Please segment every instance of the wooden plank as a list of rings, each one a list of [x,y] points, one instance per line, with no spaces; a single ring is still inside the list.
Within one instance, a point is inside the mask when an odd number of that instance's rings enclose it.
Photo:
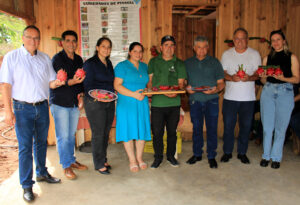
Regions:
[[[208,6],[200,6],[196,8],[186,14],[185,15],[186,18],[188,16],[194,14],[200,10],[205,8]]]

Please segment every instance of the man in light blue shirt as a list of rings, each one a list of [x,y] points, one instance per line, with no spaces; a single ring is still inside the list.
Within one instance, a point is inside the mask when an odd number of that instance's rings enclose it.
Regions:
[[[40,32],[38,28],[31,25],[24,28],[22,39],[24,44],[21,48],[11,51],[4,57],[0,72],[0,82],[3,86],[3,96],[5,112],[5,122],[9,125],[15,124],[15,129],[19,145],[19,169],[20,183],[24,191],[23,197],[25,201],[30,202],[34,200],[34,195],[32,191],[33,179],[32,181],[33,172],[32,149],[34,152],[34,158],[36,166],[36,171],[37,181],[45,181],[49,183],[59,183],[60,179],[54,178],[49,174],[45,165],[46,161],[47,140],[49,125],[49,110],[48,105],[49,87],[54,89],[66,83],[56,80],[56,74],[52,66],[50,58],[44,53],[37,50],[40,40]],[[13,99],[13,112],[11,104],[11,99]]]

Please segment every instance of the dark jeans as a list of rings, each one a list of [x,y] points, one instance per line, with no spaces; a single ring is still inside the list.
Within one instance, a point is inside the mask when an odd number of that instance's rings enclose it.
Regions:
[[[251,129],[252,122],[254,109],[254,105],[255,101],[234,101],[223,99],[223,110],[224,132],[223,140],[224,140],[223,150],[225,154],[231,154],[233,150],[234,144],[234,131],[236,124],[237,120],[237,116],[239,116],[239,130],[237,150],[238,154],[246,154],[248,147],[248,140]]]
[[[151,110],[151,125],[153,136],[153,145],[155,154],[154,155],[155,159],[159,159],[162,160],[163,158],[163,151],[164,149],[163,138],[165,126],[166,126],[167,134],[167,158],[174,157],[176,150],[177,137],[177,133],[176,133],[180,115],[180,106],[177,106],[173,107],[152,107]]]
[[[212,159],[216,157],[217,139],[217,128],[218,122],[219,104],[218,102],[219,98],[216,98],[205,102],[191,101],[190,104],[190,110],[191,120],[193,124],[193,151],[194,155],[198,157],[202,156],[203,150],[202,150],[204,142],[203,141],[203,123],[205,117],[205,121],[207,130],[207,155],[208,159]]]
[[[292,129],[293,129],[297,136],[298,137],[300,138],[300,112],[298,113],[297,113],[293,115],[292,116],[290,121],[290,125]]]
[[[47,144],[47,140],[49,125],[49,109],[47,101],[39,105],[35,106],[15,101],[13,101],[13,105],[16,121],[15,128],[19,146],[19,169],[20,183],[22,186],[22,188],[30,188],[35,183],[32,179],[33,175],[33,161],[32,150],[34,154],[34,158],[36,166],[36,176],[43,176],[48,174],[47,169],[45,166],[46,160]]]
[[[89,97],[86,96],[84,99],[84,105],[86,113],[87,118],[89,122],[92,132],[92,151],[94,166],[96,170],[104,168],[104,163],[106,162],[109,134],[112,124],[114,118],[115,106],[115,102],[103,102],[95,101]]]

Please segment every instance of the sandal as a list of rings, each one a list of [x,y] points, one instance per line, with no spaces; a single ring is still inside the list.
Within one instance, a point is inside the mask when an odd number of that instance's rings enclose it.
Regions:
[[[143,162],[139,164],[140,169],[143,170],[147,169],[147,164],[144,162]]]
[[[138,165],[131,165],[130,167],[130,171],[135,173],[139,171],[139,169]]]

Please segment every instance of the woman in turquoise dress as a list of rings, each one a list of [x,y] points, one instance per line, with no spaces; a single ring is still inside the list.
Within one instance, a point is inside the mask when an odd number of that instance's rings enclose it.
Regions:
[[[129,160],[130,171],[135,172],[139,171],[139,169],[146,169],[147,165],[142,158],[145,142],[151,140],[150,118],[148,98],[141,93],[146,86],[149,80],[147,69],[147,64],[140,62],[143,56],[143,46],[137,42],[132,42],[129,47],[128,59],[119,63],[115,68],[115,73],[114,88],[118,93],[118,97],[116,111],[116,141],[119,142],[123,141]]]

